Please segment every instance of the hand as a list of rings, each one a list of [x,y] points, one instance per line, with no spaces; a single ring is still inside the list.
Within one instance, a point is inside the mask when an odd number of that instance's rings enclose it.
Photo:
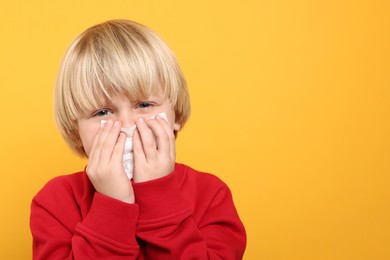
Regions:
[[[93,142],[89,156],[89,162],[86,171],[89,178],[96,190],[100,193],[118,200],[129,203],[134,203],[134,193],[130,182],[124,170],[122,163],[122,159],[126,135],[120,132],[121,127],[121,123],[117,121],[108,120],[104,127],[100,128]]]
[[[137,129],[134,134],[133,139],[134,165],[134,173],[133,182],[144,182],[160,178],[169,175],[174,170],[175,158],[175,137],[173,131],[169,126],[166,120],[157,115],[155,119],[147,118],[148,119],[139,118],[136,123],[137,125]]]

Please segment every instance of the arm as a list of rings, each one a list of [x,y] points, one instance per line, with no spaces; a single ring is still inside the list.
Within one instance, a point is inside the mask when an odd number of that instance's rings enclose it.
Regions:
[[[158,117],[155,119],[137,120],[137,130],[134,135],[134,156],[135,162],[133,186],[135,201],[139,206],[140,212],[137,229],[137,235],[140,240],[141,254],[148,259],[241,259],[245,248],[246,240],[245,231],[235,209],[229,189],[220,181],[215,178],[207,177],[205,181],[201,178],[188,181],[186,187],[179,187],[177,178],[179,172],[174,172],[175,150],[175,138],[173,132],[165,120]],[[198,179],[202,184],[198,183]]]
[[[194,193],[185,191],[192,188],[187,185],[179,187],[176,172],[168,176],[148,183],[133,183],[137,205],[139,203],[140,213],[137,230],[137,235],[145,246],[142,251],[149,259],[196,259],[242,259],[246,243],[245,231],[235,209],[230,192],[227,186],[213,178],[206,180],[211,182]]]
[[[98,193],[95,193],[91,206],[79,204],[76,200],[75,195],[70,186],[64,185],[61,178],[57,178],[43,188],[33,200],[31,207],[30,225],[33,238],[33,259],[135,259],[139,253],[139,247],[135,238],[135,227],[138,216],[138,206],[129,204],[108,197]],[[84,210],[86,215],[82,217]]]
[[[125,136],[120,134],[120,123],[110,120],[105,127],[100,128],[94,139],[89,155],[89,163],[86,170],[89,180],[85,178],[73,179],[69,177],[58,178],[48,184],[33,200],[31,210],[31,227],[33,238],[34,259],[119,259],[131,257],[135,258],[139,252],[138,245],[135,239],[135,228],[138,216],[138,206],[133,204],[134,196],[131,185],[124,172],[121,162]],[[95,189],[90,189],[90,180]],[[87,198],[81,194],[87,193]],[[89,198],[89,204],[84,201]]]

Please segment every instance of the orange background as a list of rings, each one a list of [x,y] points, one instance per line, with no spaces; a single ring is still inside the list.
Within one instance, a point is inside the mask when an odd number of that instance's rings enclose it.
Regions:
[[[52,113],[52,94],[56,73],[66,48],[74,37],[89,26],[109,19],[126,18],[146,24],[161,34],[176,53],[187,78],[192,99],[193,114],[177,140],[178,160],[198,169],[211,172],[223,179],[231,188],[238,211],[247,229],[248,243],[245,259],[355,259],[390,259],[390,168],[389,164],[390,148],[390,83],[390,6],[388,1],[349,1],[345,0],[311,1],[304,0],[244,1],[134,1],[130,0],[94,1],[25,1],[4,0],[0,4],[0,104],[1,118],[0,137],[1,259],[31,259],[31,237],[28,224],[30,203],[34,194],[52,177],[81,170],[86,162],[70,152],[55,129]]]

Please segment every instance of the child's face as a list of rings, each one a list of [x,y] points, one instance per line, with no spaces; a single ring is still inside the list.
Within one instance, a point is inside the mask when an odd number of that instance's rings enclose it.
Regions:
[[[78,120],[78,129],[82,144],[88,157],[95,136],[101,125],[101,120],[106,120],[110,119],[115,120],[120,120],[122,124],[121,127],[129,127],[133,126],[138,118],[141,117],[147,118],[165,112],[168,120],[168,122],[172,129],[176,131],[180,129],[180,125],[175,122],[175,114],[169,99],[160,94],[160,95],[151,96],[143,100],[130,101],[126,96],[115,96],[105,105],[93,111],[88,111],[87,116]]]

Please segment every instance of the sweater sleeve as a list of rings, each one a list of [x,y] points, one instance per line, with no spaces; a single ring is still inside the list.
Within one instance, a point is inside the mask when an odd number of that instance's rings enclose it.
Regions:
[[[145,259],[242,259],[246,243],[246,237],[244,228],[235,209],[230,191],[226,185],[219,181],[209,183],[198,194],[196,200],[208,201],[194,209],[194,199],[190,197],[193,192],[187,193],[175,181],[174,173],[163,178],[149,182],[133,184],[136,201],[139,205],[140,213],[138,223],[137,232]],[[194,210],[198,213],[197,220],[194,219]]]
[[[98,193],[92,194],[93,198],[90,207],[83,218],[81,207],[71,186],[62,178],[56,178],[45,186],[34,198],[31,205],[30,226],[33,238],[33,259],[136,259],[139,254],[139,247],[136,241],[135,234],[135,228],[138,216],[138,206],[133,204],[127,204],[117,200],[110,198]]]

